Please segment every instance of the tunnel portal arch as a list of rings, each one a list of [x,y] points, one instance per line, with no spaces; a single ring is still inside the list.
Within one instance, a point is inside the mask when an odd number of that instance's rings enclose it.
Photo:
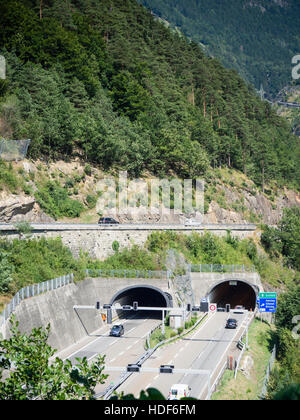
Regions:
[[[238,305],[242,305],[249,310],[254,310],[256,306],[257,299],[259,294],[259,287],[248,282],[244,280],[234,279],[226,279],[214,284],[207,294],[208,300],[216,304],[221,307],[225,307],[228,303],[233,308]]]
[[[173,307],[172,296],[168,293],[163,292],[162,290],[154,286],[148,285],[135,285],[133,286],[127,287],[119,291],[111,298],[110,303],[112,305],[118,303],[123,306],[124,305],[133,305],[133,302],[138,302],[138,306],[151,307]],[[142,317],[147,316],[151,316],[159,318],[161,317],[161,313],[158,311],[136,311]],[[117,315],[121,314],[126,317],[126,315],[132,315],[132,311],[121,311],[117,310]]]

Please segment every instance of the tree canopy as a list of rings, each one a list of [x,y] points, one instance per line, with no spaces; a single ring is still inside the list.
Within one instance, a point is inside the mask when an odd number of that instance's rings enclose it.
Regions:
[[[299,153],[299,139],[293,135],[287,122],[276,114],[269,105],[258,98],[253,89],[242,80],[235,71],[224,68],[217,59],[206,56],[199,46],[155,20],[151,14],[134,0],[43,0],[9,0],[0,4],[0,54],[5,56],[7,64],[7,79],[0,98],[0,114],[3,126],[10,127],[10,138],[32,138],[29,153],[30,157],[52,159],[79,156],[105,169],[118,168],[129,171],[131,175],[138,176],[147,171],[159,176],[176,175],[183,178],[204,176],[209,168],[224,165],[242,171],[263,188],[266,183],[275,180],[281,185],[289,185],[298,188],[300,184]]]

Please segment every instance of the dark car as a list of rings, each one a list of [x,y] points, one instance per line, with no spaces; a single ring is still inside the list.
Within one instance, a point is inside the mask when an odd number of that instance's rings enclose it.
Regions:
[[[106,217],[108,218],[100,218],[98,222],[98,224],[119,224],[119,222],[112,218]]]
[[[110,336],[121,337],[124,333],[124,329],[123,325],[114,325],[111,330],[110,332]]]
[[[228,319],[226,323],[226,324],[225,328],[230,329],[236,329],[237,327],[237,320],[235,319]]]

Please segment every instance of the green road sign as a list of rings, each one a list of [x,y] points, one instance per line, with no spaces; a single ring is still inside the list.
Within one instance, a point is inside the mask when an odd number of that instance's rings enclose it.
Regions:
[[[259,296],[260,299],[277,299],[277,293],[260,293]]]

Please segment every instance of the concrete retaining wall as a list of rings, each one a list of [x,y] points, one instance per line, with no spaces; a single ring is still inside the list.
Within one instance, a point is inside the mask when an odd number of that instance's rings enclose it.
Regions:
[[[230,229],[232,236],[242,239],[252,237],[257,234],[255,225],[203,225],[190,227],[182,225],[127,225],[109,226],[105,227],[96,225],[72,225],[60,224],[44,225],[32,224],[33,229],[30,236],[33,238],[38,238],[42,237],[51,238],[61,237],[64,244],[69,247],[75,256],[79,256],[81,250],[86,251],[93,258],[104,259],[113,254],[112,245],[114,241],[118,242],[121,250],[125,248],[130,248],[134,244],[142,246],[146,243],[148,237],[152,232],[163,231],[173,231],[178,233],[189,234],[196,232],[202,235],[207,232],[220,236],[225,236]],[[9,239],[21,238],[20,236],[12,225],[0,225],[0,232]]]
[[[103,324],[99,311],[95,309],[73,309],[73,305],[95,305],[97,300],[102,303],[109,303],[112,297],[119,291],[131,286],[147,285],[157,287],[164,291],[168,291],[168,281],[163,279],[144,279],[90,278],[80,282],[71,284],[35,297],[23,300],[17,307],[15,311],[16,318],[19,322],[20,331],[28,333],[33,329],[41,326],[46,327],[50,322],[51,328],[50,336],[48,342],[51,346],[59,351],[64,349],[78,341],[87,335],[99,329]],[[3,334],[4,338],[9,337],[10,322],[7,321],[3,330]]]

